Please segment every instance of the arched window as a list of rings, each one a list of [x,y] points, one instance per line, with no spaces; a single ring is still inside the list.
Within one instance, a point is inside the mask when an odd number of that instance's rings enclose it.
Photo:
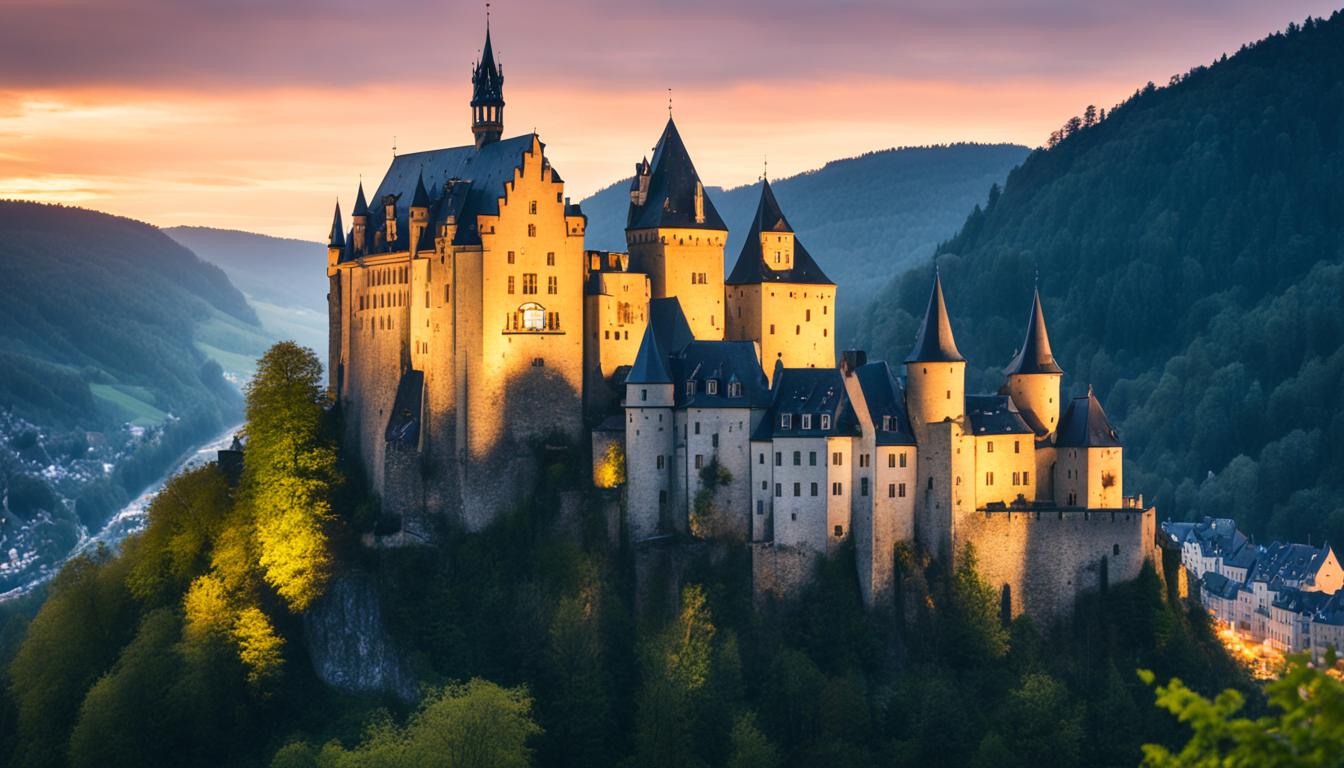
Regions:
[[[519,311],[521,315],[521,323],[524,330],[538,331],[545,330],[546,324],[546,311],[541,305],[530,302],[520,306]]]

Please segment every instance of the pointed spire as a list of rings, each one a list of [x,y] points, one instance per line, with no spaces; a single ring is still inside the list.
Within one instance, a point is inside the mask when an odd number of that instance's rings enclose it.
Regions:
[[[649,321],[633,365],[626,378],[626,384],[669,384],[673,383],[667,367],[666,354],[661,348],[655,329],[655,323]]]
[[[632,199],[627,218],[627,229],[667,227],[689,228],[726,231],[727,227],[706,193],[674,121],[669,117],[664,130],[655,148],[650,166],[647,193],[642,200]]]
[[[767,177],[763,181],[761,194],[753,226],[754,234],[767,231],[774,232],[790,232],[794,231],[786,219],[778,203]]]
[[[361,181],[358,188],[357,197],[352,214],[353,218],[361,216],[368,217],[369,211]]]
[[[1034,374],[1062,375],[1063,371],[1055,361],[1048,336],[1038,289],[1034,293],[1033,304],[1023,344],[1017,355],[1003,371],[1005,375]]]
[[[791,267],[785,268],[767,265],[762,245],[762,233],[794,233],[793,229],[787,220],[768,180],[764,180],[756,212],[736,263],[725,281],[728,285],[756,284],[769,281],[796,284],[811,284],[834,285],[817,264],[797,237],[793,238],[792,247]]]
[[[905,359],[905,363],[918,362],[966,362],[957,349],[946,307],[939,273],[935,270],[935,278],[925,316],[917,335],[914,347]]]
[[[410,206],[412,208],[428,208],[430,205],[430,199],[423,180],[423,170],[421,170],[417,180],[416,186]]]
[[[337,200],[335,209],[332,227],[329,237],[329,247],[334,248],[343,248],[345,244],[344,237],[344,230],[339,203]]]

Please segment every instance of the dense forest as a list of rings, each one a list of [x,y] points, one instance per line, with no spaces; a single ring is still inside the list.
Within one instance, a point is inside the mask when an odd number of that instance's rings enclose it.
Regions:
[[[1028,148],[1016,145],[957,144],[942,146],[888,149],[830,162],[817,170],[770,182],[790,222],[828,276],[840,286],[838,338],[845,339],[857,322],[857,314],[880,284],[872,276],[894,274],[932,253],[938,242],[951,235],[992,184],[1003,181],[1008,172],[1026,156]],[[605,188],[581,203],[588,218],[587,247],[625,251],[624,230],[629,199],[628,179]],[[711,188],[709,193],[731,232],[725,254],[728,270],[735,263],[759,199],[759,183],[726,190]],[[712,169],[698,168],[702,174],[712,178]]]
[[[1135,765],[1146,741],[1178,747],[1188,735],[1174,717],[1153,706],[1153,691],[1134,671],[1149,668],[1163,683],[1176,674],[1199,691],[1239,685],[1256,713],[1266,705],[1216,643],[1202,611],[1180,609],[1155,569],[1082,600],[1073,620],[1044,628],[1023,617],[1005,624],[996,591],[977,577],[971,559],[949,574],[909,550],[899,553],[902,586],[897,604],[871,613],[862,608],[851,551],[819,562],[816,582],[793,600],[753,606],[748,556],[740,544],[685,538],[648,550],[610,539],[602,510],[611,493],[590,488],[582,449],[537,448],[546,468],[528,500],[478,535],[442,529],[435,547],[368,550],[356,543],[375,520],[357,477],[339,457],[339,413],[326,409],[318,359],[293,344],[280,344],[262,359],[247,394],[248,440],[240,478],[212,464],[177,476],[152,504],[148,529],[117,554],[95,553],[67,565],[32,621],[12,603],[0,628],[0,763],[17,766],[274,766],[278,768],[416,766],[928,766]],[[418,701],[340,694],[314,675],[310,619],[334,584],[355,572],[372,577],[390,640],[419,685]]]
[[[151,225],[82,209],[0,200],[0,267],[6,276],[5,300],[0,306],[0,403],[40,425],[99,427],[128,420],[119,395],[144,399],[160,411],[183,415],[202,409],[238,411],[237,395],[230,397],[219,368],[193,345],[200,326],[220,316],[254,327],[258,318],[221,270],[205,263]]]
[[[1037,270],[1053,348],[1075,396],[1093,385],[1127,444],[1126,492],[1145,494],[1164,517],[1231,516],[1257,537],[1344,542],[1344,150],[1344,13],[1325,20],[1310,20],[1156,87],[1150,83],[1121,105],[1070,120],[975,209],[937,256],[960,348],[972,362],[969,385],[986,392],[1001,385],[999,371],[1021,343]],[[895,361],[906,355],[928,295],[932,266],[927,263],[896,278],[870,307],[861,337],[866,348]]]

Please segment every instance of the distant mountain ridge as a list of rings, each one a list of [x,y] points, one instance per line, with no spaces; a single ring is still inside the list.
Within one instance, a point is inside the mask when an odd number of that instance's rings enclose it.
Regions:
[[[982,210],[978,206],[941,250],[938,262],[960,349],[971,362],[967,389],[993,390],[1002,380],[998,370],[1021,344],[1036,271],[1056,357],[1076,395],[1093,383],[1127,444],[1126,493],[1144,493],[1165,516],[1235,516],[1241,529],[1262,537],[1344,540],[1344,271],[1344,13],[1311,20],[1157,87],[1150,83],[1099,121],[1071,120],[1057,146],[1033,152]],[[932,268],[926,263],[894,280],[871,304],[860,333],[861,343],[877,355],[899,362],[908,351],[929,289]]]
[[[1003,182],[1009,171],[1026,157],[1030,149],[1016,144],[965,144],[887,149],[829,162],[823,168],[770,182],[780,204],[800,237],[826,274],[840,286],[838,302],[840,318],[856,313],[887,278],[932,253],[937,244],[951,236],[976,203],[983,203],[992,184]],[[625,250],[624,231],[629,200],[627,179],[604,188],[580,203],[588,219],[586,247],[605,250]],[[709,187],[708,192],[730,230],[725,256],[727,271],[735,264],[758,199],[760,183],[727,189]]]

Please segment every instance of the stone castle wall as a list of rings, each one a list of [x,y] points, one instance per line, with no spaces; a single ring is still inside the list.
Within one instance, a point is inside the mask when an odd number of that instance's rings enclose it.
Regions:
[[[1153,508],[1145,509],[974,512],[961,518],[958,533],[958,544],[971,543],[980,575],[998,591],[1008,587],[1013,615],[1025,613],[1042,623],[1071,612],[1078,593],[1099,588],[1104,574],[1111,585],[1136,578],[1145,561],[1154,555],[1156,514]]]
[[[633,270],[648,274],[653,298],[677,297],[693,335],[698,340],[720,340],[724,338],[726,319],[724,308],[724,249],[727,233],[722,231],[691,229],[651,229],[626,233]],[[701,274],[706,278],[703,283],[697,279]]]
[[[814,573],[819,554],[811,548],[787,546],[770,542],[751,543],[752,579],[754,602],[759,603],[770,598],[783,599],[793,596],[810,581]]]
[[[760,345],[762,365],[768,378],[773,377],[776,360],[789,368],[831,368],[835,366],[834,317],[833,313],[835,286],[768,283],[728,286],[726,339],[755,341]]]

